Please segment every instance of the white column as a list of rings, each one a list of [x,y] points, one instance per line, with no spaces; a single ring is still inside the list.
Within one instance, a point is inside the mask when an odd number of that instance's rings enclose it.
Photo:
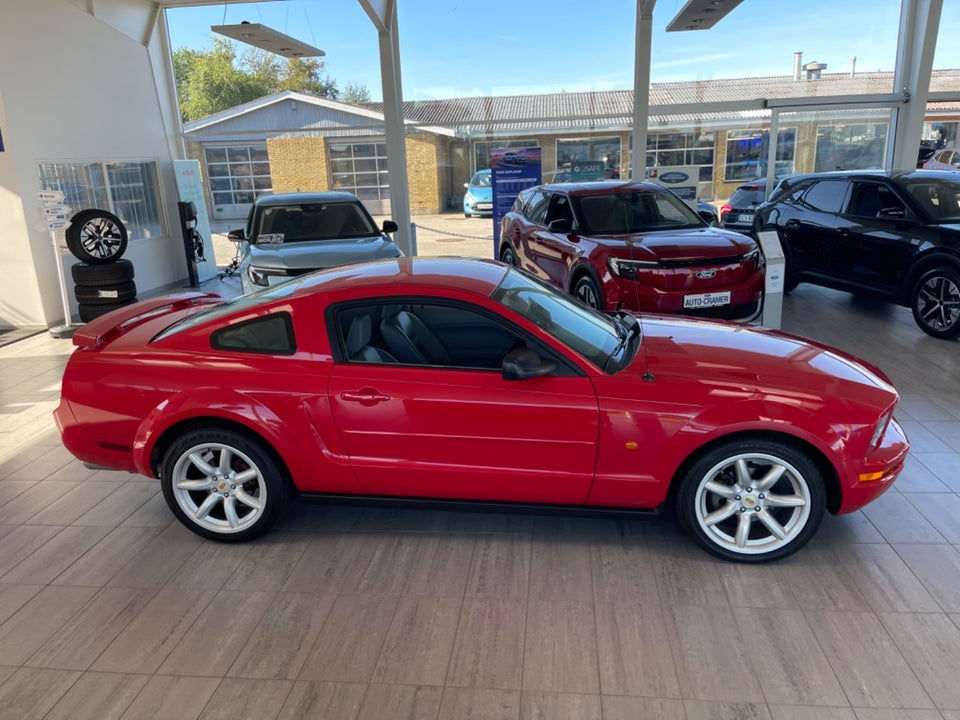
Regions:
[[[633,115],[633,146],[630,158],[631,178],[636,181],[644,181],[649,107],[650,72],[652,45],[652,18],[656,0],[637,0],[635,46],[634,110]]]

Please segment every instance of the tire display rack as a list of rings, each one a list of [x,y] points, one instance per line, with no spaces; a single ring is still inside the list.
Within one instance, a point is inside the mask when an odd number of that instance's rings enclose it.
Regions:
[[[116,215],[100,209],[86,209],[74,215],[66,232],[66,244],[71,253],[80,261],[72,265],[71,272],[74,283],[74,292],[81,321],[88,322],[106,313],[137,301],[134,266],[131,261],[121,258],[128,245],[128,233],[122,222]]]

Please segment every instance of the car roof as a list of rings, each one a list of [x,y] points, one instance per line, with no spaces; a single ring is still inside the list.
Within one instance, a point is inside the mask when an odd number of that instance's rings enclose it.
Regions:
[[[407,286],[423,289],[427,287],[440,290],[466,291],[489,297],[502,280],[508,268],[500,262],[490,259],[443,257],[400,257],[336,267],[313,274],[303,279],[293,296],[323,292],[353,291],[388,286],[399,288]]]
[[[651,182],[644,182],[628,180],[602,180],[598,181],[591,181],[552,183],[541,185],[543,189],[574,195],[612,194],[634,190],[645,191],[662,191],[666,188]]]
[[[324,203],[351,202],[360,202],[356,196],[350,193],[333,191],[335,192],[307,192],[285,193],[263,196],[257,199],[256,203],[258,207]]]
[[[958,180],[955,172],[949,171],[922,169],[896,170],[870,169],[872,170],[842,170],[801,174],[788,177],[790,184],[794,184],[798,181],[815,178],[838,178],[842,179],[853,178],[904,180],[909,179],[921,179],[927,177],[932,177],[954,181]]]

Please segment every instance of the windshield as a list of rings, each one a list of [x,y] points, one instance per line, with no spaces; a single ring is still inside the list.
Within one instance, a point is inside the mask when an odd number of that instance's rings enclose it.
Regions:
[[[295,204],[283,206],[265,206],[260,209],[258,222],[252,241],[258,244],[273,244],[303,241],[343,239],[367,237],[380,233],[366,211],[359,203],[337,202],[330,203]]]
[[[470,181],[470,185],[474,187],[491,187],[491,173],[487,172],[477,172]]]
[[[643,190],[591,195],[576,195],[572,197],[579,208],[579,215],[588,235],[617,235],[659,230],[685,229],[702,227],[704,223],[694,211],[681,199],[667,191]]]
[[[960,222],[960,182],[956,182],[938,178],[917,178],[915,179],[905,179],[903,183],[906,189],[919,204],[934,223],[940,224]]]
[[[616,323],[613,319],[587,307],[527,274],[511,268],[491,297],[506,307],[520,314],[600,368],[606,368],[611,355],[623,349]]]

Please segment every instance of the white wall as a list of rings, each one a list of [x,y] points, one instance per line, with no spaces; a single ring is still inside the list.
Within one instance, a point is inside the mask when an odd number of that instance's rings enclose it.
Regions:
[[[38,188],[37,163],[45,161],[71,162],[94,161],[155,160],[159,162],[167,236],[132,241],[126,255],[135,265],[137,289],[141,295],[185,281],[187,273],[179,229],[172,159],[180,156],[177,138],[178,121],[172,109],[163,20],[148,0],[99,0],[90,4],[77,0],[4,0],[0,30],[0,119],[6,151],[0,154],[0,263],[5,279],[0,285],[0,325],[57,325],[64,319],[55,262],[48,232],[35,230],[39,207],[34,197]],[[62,259],[68,280],[73,257],[66,253]],[[72,303],[72,280],[67,283]],[[94,7],[96,17],[87,12]]]

